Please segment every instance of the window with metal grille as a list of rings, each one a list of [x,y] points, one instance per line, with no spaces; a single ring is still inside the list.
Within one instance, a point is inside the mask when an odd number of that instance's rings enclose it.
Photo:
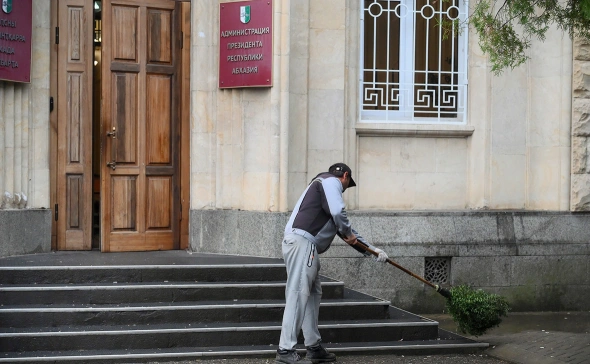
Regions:
[[[360,89],[361,103],[361,122],[426,123],[466,123],[467,73],[467,31],[454,28],[445,36],[440,24],[444,21],[458,21],[460,25],[465,23],[468,7],[467,0],[364,0],[361,17],[361,85]]]
[[[426,257],[425,260],[424,278],[430,282],[437,284],[445,284],[450,282],[450,272],[451,258],[447,257]]]

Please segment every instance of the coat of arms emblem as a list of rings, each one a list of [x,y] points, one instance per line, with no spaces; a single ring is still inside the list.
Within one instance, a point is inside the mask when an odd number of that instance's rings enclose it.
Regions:
[[[8,14],[9,13],[12,11],[12,6],[13,0],[2,0],[2,10],[5,11],[3,12]]]
[[[249,5],[247,6],[240,6],[240,19],[242,23],[246,24],[250,21],[251,13],[251,6]]]

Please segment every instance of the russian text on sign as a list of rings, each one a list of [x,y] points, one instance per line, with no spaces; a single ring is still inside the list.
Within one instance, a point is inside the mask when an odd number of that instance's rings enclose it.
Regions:
[[[243,74],[258,73],[258,67],[236,67],[238,68],[233,68],[232,73],[233,74]]]
[[[10,47],[8,47],[0,46],[0,53],[10,54],[14,54],[15,53],[14,48]]]
[[[264,28],[252,28],[244,29],[226,30],[221,32],[221,37],[228,38],[226,37],[237,36],[260,35],[269,34],[270,32],[270,27],[266,27]]]
[[[246,55],[228,55],[227,57],[227,61],[230,62],[235,62],[254,61],[258,61],[263,60],[263,54],[250,54]]]
[[[4,32],[0,32],[0,39],[8,40],[11,41],[15,41],[26,42],[25,38],[23,35],[8,33]]]
[[[14,68],[18,68],[18,62],[9,60],[1,60],[0,58],[0,67],[7,67]]]
[[[238,42],[228,43],[227,46],[228,49],[241,49],[258,48],[262,48],[263,46],[262,41],[252,41],[248,42]]]
[[[0,27],[7,27],[16,28],[16,22],[12,20],[6,19],[0,19]]]

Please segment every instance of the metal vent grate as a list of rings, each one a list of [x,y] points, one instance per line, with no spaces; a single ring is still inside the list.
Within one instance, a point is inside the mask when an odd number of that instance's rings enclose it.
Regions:
[[[429,281],[433,283],[440,284],[444,284],[449,283],[450,279],[450,273],[451,257],[425,257],[425,263],[424,278]]]

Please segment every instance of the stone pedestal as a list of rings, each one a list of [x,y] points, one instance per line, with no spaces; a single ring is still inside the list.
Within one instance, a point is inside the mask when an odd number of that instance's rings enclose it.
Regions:
[[[51,251],[51,228],[52,210],[46,209],[10,209],[0,210],[0,257],[41,253],[47,253]]]

